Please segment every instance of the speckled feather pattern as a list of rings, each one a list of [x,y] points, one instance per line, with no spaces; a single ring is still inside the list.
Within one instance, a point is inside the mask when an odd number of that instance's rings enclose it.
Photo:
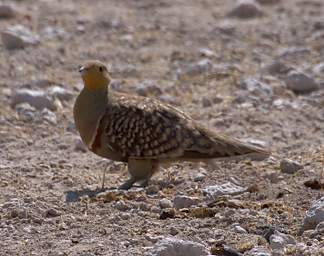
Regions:
[[[114,92],[110,92],[106,112],[103,116],[100,121],[98,136],[105,136],[105,141],[109,144],[96,143],[93,147],[94,152],[97,146],[104,147],[108,147],[114,151],[120,153],[125,161],[130,157],[141,159],[179,159],[186,158],[190,159],[201,158],[211,158],[244,154],[252,151],[255,149],[237,141],[223,136],[219,136],[199,125],[187,115],[173,106],[162,103],[154,99]]]

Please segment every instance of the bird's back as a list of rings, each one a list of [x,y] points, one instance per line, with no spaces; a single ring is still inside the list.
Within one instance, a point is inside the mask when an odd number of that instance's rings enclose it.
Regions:
[[[99,137],[100,147],[104,147],[110,152],[116,152],[125,161],[130,157],[140,159],[157,159],[161,161],[180,160],[188,160],[229,157],[252,154],[269,155],[266,151],[220,134],[211,131],[199,124],[183,112],[176,108],[153,99],[137,96],[132,96],[116,92],[110,92],[107,108],[105,114],[100,122],[100,139]]]

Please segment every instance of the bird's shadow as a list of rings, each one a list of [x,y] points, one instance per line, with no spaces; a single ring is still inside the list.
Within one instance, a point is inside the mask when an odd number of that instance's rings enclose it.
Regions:
[[[79,202],[82,197],[87,196],[90,198],[92,198],[98,195],[98,194],[106,191],[110,189],[106,188],[108,189],[102,188],[98,188],[94,190],[88,189],[79,190],[71,191],[66,191],[65,194],[65,202],[68,203]]]

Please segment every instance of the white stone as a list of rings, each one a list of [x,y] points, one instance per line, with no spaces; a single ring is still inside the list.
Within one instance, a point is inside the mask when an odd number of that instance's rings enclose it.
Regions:
[[[11,102],[12,106],[15,106],[22,103],[27,103],[39,110],[46,108],[53,111],[56,110],[56,107],[53,100],[49,97],[42,91],[38,90],[24,89],[17,89],[13,94],[11,98]]]
[[[199,201],[199,198],[186,196],[184,195],[176,195],[173,202],[173,206],[177,209],[188,208],[194,205],[197,205]]]
[[[54,86],[50,88],[48,92],[50,93],[48,94],[56,98],[57,98],[62,101],[68,101],[72,99],[73,97],[73,93],[71,91],[64,88],[60,86]]]
[[[209,186],[204,189],[203,190],[204,196],[205,194],[207,200],[210,201],[216,200],[219,196],[228,195],[237,195],[245,192],[246,190],[246,188],[242,187],[231,182],[229,182],[219,185],[217,185]]]
[[[270,251],[265,247],[261,246],[257,246],[255,247],[249,251],[245,253],[244,252],[244,256],[270,256],[272,255]]]
[[[282,233],[276,230],[270,237],[270,245],[273,250],[282,250],[289,244],[296,244],[296,243],[295,239],[291,236],[287,234]]]
[[[208,249],[204,247],[204,245],[191,241],[186,241],[174,238],[165,238],[157,242],[157,243],[153,249],[152,253],[150,254],[153,256],[206,256],[210,255]]]
[[[289,72],[285,80],[285,81],[287,88],[291,90],[296,93],[306,93],[319,89],[319,84],[312,78],[304,73],[296,71],[292,71],[290,72]]]
[[[23,48],[27,46],[34,45],[36,45],[40,43],[39,36],[34,34],[27,28],[21,25],[17,25],[6,29],[1,32],[1,35],[2,41],[5,47],[10,50],[15,49]]]
[[[308,211],[307,211],[303,221],[302,231],[312,229],[314,229],[319,223],[324,221],[324,196],[319,199],[313,202],[313,203]]]

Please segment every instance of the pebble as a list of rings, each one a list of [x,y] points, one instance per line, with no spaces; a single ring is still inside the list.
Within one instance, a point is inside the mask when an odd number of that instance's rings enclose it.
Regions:
[[[164,238],[157,242],[152,251],[150,255],[155,256],[206,256],[210,255],[209,251],[201,244],[196,242],[190,241],[185,241],[180,239],[174,238]]]
[[[277,250],[281,251],[289,244],[296,244],[296,242],[294,238],[290,235],[282,233],[276,230],[270,237],[270,245],[273,250]]]
[[[46,108],[41,111],[41,113],[42,119],[46,120],[49,123],[54,125],[57,124],[57,118],[55,113],[51,111]]]
[[[211,50],[207,48],[201,48],[200,50],[199,48],[199,53],[200,53],[202,57],[206,57],[208,58],[213,57],[215,56],[215,52],[214,52]]]
[[[303,221],[303,224],[301,229],[302,233],[303,231],[316,228],[316,226],[320,223],[324,221],[324,196],[319,199],[313,202],[309,210],[307,211]]]
[[[206,178],[206,174],[200,172],[196,174],[193,178],[194,181],[197,182],[202,181]]]
[[[57,109],[56,108],[54,101],[49,97],[45,94],[45,92],[39,90],[23,89],[19,89],[12,93],[11,102],[12,106],[15,106],[22,103],[27,103],[33,107],[34,107],[39,110],[45,109],[46,108],[53,111]]]
[[[249,251],[244,254],[246,256],[272,256],[272,254],[266,247],[262,246],[257,246],[255,247]]]
[[[34,34],[27,28],[21,25],[15,25],[17,26],[10,27],[2,31],[1,34],[2,41],[5,47],[9,50],[17,49],[22,48],[33,45],[37,45],[40,43],[39,36]]]
[[[318,64],[314,67],[313,67],[312,71],[317,74],[324,74],[324,64],[323,62]]]
[[[293,69],[291,67],[287,65],[283,62],[279,60],[276,60],[272,62],[264,68],[264,71],[271,75],[276,76],[281,75],[285,75]]]
[[[15,6],[5,4],[1,4],[0,7],[0,18],[3,19],[7,19],[12,18],[16,15],[16,11],[14,7]]]
[[[312,78],[304,73],[297,71],[290,71],[285,79],[285,81],[287,88],[296,93],[308,93],[316,90],[319,89],[319,84]]]
[[[269,85],[254,78],[247,78],[243,80],[240,85],[241,88],[244,89],[257,96],[268,96],[268,97],[273,95],[273,91],[270,85]]]
[[[172,226],[170,229],[170,234],[174,236],[178,234],[179,232],[177,228],[176,230],[176,228]]]
[[[188,208],[192,206],[197,205],[199,202],[199,198],[186,196],[184,195],[176,195],[173,201],[173,207],[177,209]]]
[[[21,118],[26,121],[33,121],[35,119],[35,115],[36,109],[33,107],[28,103],[20,103],[15,106],[15,108],[20,117]]]
[[[228,16],[233,17],[235,17],[243,19],[249,19],[263,16],[263,13],[260,6],[256,1],[252,0],[239,0],[232,10],[228,13]]]
[[[324,235],[324,221],[320,222],[316,227],[316,229],[315,229],[318,234]]]
[[[234,231],[237,233],[242,234],[246,234],[247,232],[245,229],[238,225],[235,225],[234,227]]]
[[[47,27],[46,27],[42,30],[41,35],[42,37],[47,39],[56,38],[63,38],[68,35],[66,31],[62,28],[58,27],[53,27],[49,26]]]
[[[120,211],[126,211],[130,209],[130,207],[123,201],[117,201],[115,205],[115,208],[119,210]]]
[[[167,199],[168,198],[164,198],[159,201],[159,205],[162,209],[167,208],[172,208],[172,204],[171,200]]]
[[[257,0],[258,3],[266,5],[272,5],[281,3],[281,0]]]
[[[242,187],[231,182],[229,182],[219,185],[217,185],[209,186],[203,189],[203,192],[206,197],[207,201],[212,201],[216,200],[219,196],[228,195],[237,195],[245,192],[246,190],[246,188]]]
[[[60,86],[54,86],[50,88],[49,88],[48,92],[51,97],[57,98],[62,101],[68,101],[72,99],[73,98],[73,94],[72,91],[66,89]]]
[[[303,168],[304,167],[300,164],[292,160],[288,159],[283,159],[280,163],[280,169],[282,173],[290,174],[294,174],[295,173],[299,170]]]
[[[53,208],[49,208],[51,209],[47,209],[45,212],[45,216],[46,218],[57,217],[61,215],[61,213],[57,210]]]

